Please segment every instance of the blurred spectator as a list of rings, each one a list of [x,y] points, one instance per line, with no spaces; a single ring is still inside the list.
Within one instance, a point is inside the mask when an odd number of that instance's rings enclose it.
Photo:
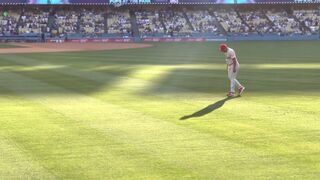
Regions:
[[[119,34],[125,36],[129,36],[129,35],[131,32],[131,27],[129,11],[127,10],[123,11],[109,11],[107,14],[108,20],[107,18],[108,26],[108,32],[106,33],[115,34]]]
[[[90,10],[83,9],[81,12],[80,27],[80,33],[87,34],[100,34],[105,33],[104,13],[103,11],[95,10],[94,9]]]
[[[300,34],[302,33],[302,32],[300,28],[300,23],[296,21],[295,20],[292,16],[291,18],[286,11],[282,11],[270,10],[267,12],[267,16],[274,25],[273,30],[274,30],[273,33],[280,35]]]
[[[320,18],[319,10],[296,10],[295,9],[294,14],[300,22],[304,23],[304,25],[310,29],[311,33],[313,33],[314,34],[319,32],[319,28]]]
[[[188,24],[186,19],[181,11],[165,10],[160,11],[160,12],[162,15],[162,19],[165,27],[169,36],[179,35],[179,33],[191,33],[192,31],[191,27]]]
[[[218,29],[216,25],[215,26],[216,19],[212,16],[211,16],[207,10],[202,10],[204,11],[187,11],[186,13],[192,26],[193,26],[194,30],[193,32],[198,33],[213,33],[217,34]]]
[[[314,9],[295,10],[290,14],[284,10],[280,9],[254,10],[256,9],[248,10],[248,8],[240,8],[236,11],[228,8],[219,9],[209,8],[201,6],[197,7],[165,7],[144,7],[131,10],[134,16],[130,16],[128,8],[109,8],[97,6],[93,7],[82,6],[66,7],[62,9],[60,6],[49,7],[37,6],[26,6],[21,11],[17,8],[2,10],[0,17],[0,33],[3,35],[33,33],[42,34],[46,34],[50,33],[54,36],[65,35],[71,34],[77,36],[111,36],[115,35],[125,37],[129,36],[138,30],[142,37],[151,36],[165,36],[169,37],[184,36],[182,37],[197,36],[202,34],[219,35],[219,30],[229,35],[268,34],[288,35],[299,34],[314,34],[319,32],[319,26],[320,18],[319,11]]]
[[[226,30],[227,33],[236,34],[247,35],[250,31],[249,27],[245,24],[242,21],[234,10],[218,10],[220,11],[215,11],[214,14],[217,18],[217,19],[225,30]]]
[[[146,11],[136,11],[135,14],[137,18],[137,23],[139,31],[142,35],[142,36],[147,35],[154,35],[152,36],[162,33],[164,33],[164,29],[161,23],[160,19],[160,15],[158,11],[150,11],[144,10]]]
[[[55,30],[56,30],[55,34],[72,34],[77,33],[77,25],[79,13],[75,12],[77,11],[69,10],[71,11],[60,11],[56,12],[55,17],[55,21],[53,25]]]
[[[248,24],[249,28],[252,32],[267,33],[271,32],[273,31],[272,27],[273,27],[272,23],[268,20],[264,13],[260,10],[253,10],[255,11],[250,11],[240,12],[241,16],[246,23]]]
[[[28,9],[22,12],[21,17],[21,21],[19,25],[19,32],[20,34],[29,33],[44,33],[48,32],[49,34],[50,30],[47,27],[48,23],[49,13],[37,8],[30,8],[32,9]]]
[[[19,16],[18,12],[10,11],[5,11],[1,14],[0,18],[0,22],[1,24],[0,28],[0,32],[2,35],[11,34],[17,34],[17,29],[16,29],[18,22]]]

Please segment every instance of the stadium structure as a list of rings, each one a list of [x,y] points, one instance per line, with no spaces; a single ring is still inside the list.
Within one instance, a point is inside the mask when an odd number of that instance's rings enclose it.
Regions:
[[[122,1],[92,0],[49,1],[1,0],[1,41],[8,41],[22,40],[27,41],[73,41],[97,41],[105,42],[114,41],[118,42],[143,41],[211,41],[258,40],[319,40],[319,28],[320,10],[319,1],[296,1],[292,0],[270,1],[242,1],[184,0],[168,1],[164,0],[144,1]]]

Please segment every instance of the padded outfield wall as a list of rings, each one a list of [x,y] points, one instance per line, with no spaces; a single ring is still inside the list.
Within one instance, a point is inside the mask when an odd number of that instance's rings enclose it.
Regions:
[[[93,42],[100,42],[104,43],[113,42],[195,42],[226,41],[298,41],[313,40],[317,41],[320,40],[320,35],[303,35],[285,36],[269,35],[263,36],[251,35],[246,36],[221,36],[217,37],[217,36],[202,38],[145,38],[139,38],[135,37],[125,38],[117,38],[119,37],[111,38],[113,37],[107,38],[75,38],[71,39],[49,38],[45,42],[76,42],[80,43]],[[3,42],[41,42],[41,36],[23,36],[1,37],[0,35],[0,41]]]
[[[320,3],[320,0],[0,0],[0,3],[5,4],[118,4],[116,3],[125,4],[265,4],[294,3]]]

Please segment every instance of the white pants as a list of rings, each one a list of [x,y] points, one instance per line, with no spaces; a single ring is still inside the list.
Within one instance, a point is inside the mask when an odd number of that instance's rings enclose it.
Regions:
[[[242,86],[238,80],[237,79],[236,80],[237,74],[239,71],[239,65],[237,65],[236,70],[236,72],[233,72],[233,66],[229,66],[228,69],[228,77],[230,81],[230,91],[228,92],[232,92],[235,93],[235,88],[237,85],[237,88],[242,87]]]

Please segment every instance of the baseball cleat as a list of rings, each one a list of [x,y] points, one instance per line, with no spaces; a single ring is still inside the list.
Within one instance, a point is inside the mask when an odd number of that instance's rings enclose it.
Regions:
[[[245,87],[243,86],[239,88],[238,91],[239,95],[241,95],[245,89]]]
[[[235,97],[234,92],[230,92],[226,95],[229,97],[234,97],[234,95]]]

